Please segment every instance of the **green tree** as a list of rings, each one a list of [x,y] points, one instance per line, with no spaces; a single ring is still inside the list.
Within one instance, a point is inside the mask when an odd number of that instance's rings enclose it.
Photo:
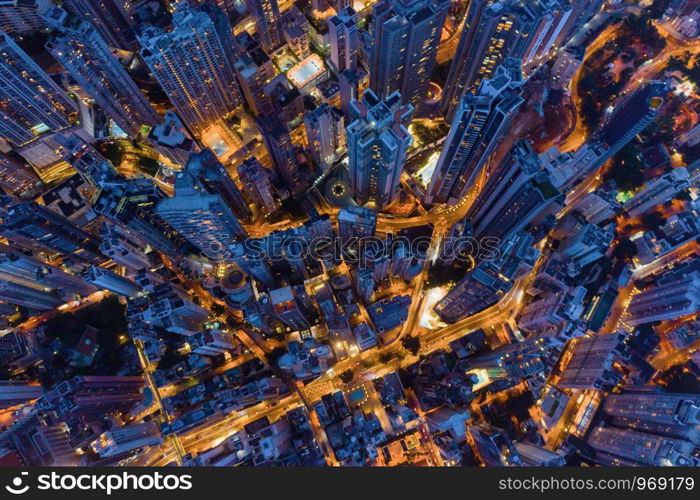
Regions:
[[[384,364],[389,363],[394,357],[391,353],[385,352],[381,353],[380,352],[379,359],[382,364]]]
[[[638,249],[634,243],[628,238],[621,238],[618,242],[613,251],[613,257],[622,260],[628,261],[637,254]]]
[[[354,377],[354,374],[352,370],[347,370],[339,374],[339,378],[340,378],[342,382],[346,384],[352,381]]]
[[[215,315],[220,316],[224,315],[226,311],[225,307],[220,304],[215,303],[211,305],[211,310]]]
[[[279,358],[287,353],[286,349],[282,347],[275,347],[271,352],[266,355],[267,361],[270,365],[276,366]]]
[[[403,347],[410,352],[415,356],[419,353],[421,345],[420,339],[416,336],[410,335],[402,338],[401,342]]]
[[[664,215],[656,211],[654,211],[646,214],[641,217],[641,222],[645,229],[652,231],[656,230],[665,223]]]
[[[530,417],[528,410],[534,405],[535,401],[532,393],[528,390],[516,396],[508,398],[506,402],[506,407],[509,413],[517,418],[521,422],[528,420]]]
[[[691,200],[690,192],[686,189],[684,189],[675,194],[673,198],[679,200],[683,200],[687,201]]]

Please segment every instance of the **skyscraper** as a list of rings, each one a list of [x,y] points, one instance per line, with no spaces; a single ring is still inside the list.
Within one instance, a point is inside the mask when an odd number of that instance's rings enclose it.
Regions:
[[[25,286],[0,278],[0,300],[13,304],[37,310],[50,310],[64,303],[56,294],[50,291],[38,290]]]
[[[594,135],[594,139],[602,144],[606,151],[604,155],[596,162],[601,165],[619,151],[650,124],[654,121],[658,114],[669,87],[664,81],[653,81],[648,83],[618,104],[600,129],[598,133]]]
[[[353,8],[348,6],[327,20],[330,40],[330,64],[336,76],[346,70],[356,71],[357,67],[358,35],[357,28],[357,15]]]
[[[91,24],[69,14],[57,7],[50,10],[46,15],[49,24],[57,30],[57,34],[48,42],[47,47],[51,53],[64,67],[71,76],[115,122],[121,130],[130,135],[137,135],[142,126],[155,126],[161,120],[139,88],[115,56],[110,48]]]
[[[270,312],[275,318],[296,331],[309,329],[311,325],[309,314],[311,306],[309,298],[305,291],[303,286],[287,287],[271,290],[269,294],[270,308]]]
[[[354,100],[360,98],[368,88],[369,80],[367,73],[358,67],[355,71],[349,69],[342,72],[338,75],[340,98],[340,107],[347,120],[351,118],[351,114],[350,103]]]
[[[509,59],[495,71],[492,77],[482,82],[476,95],[465,93],[462,97],[452,120],[452,125],[426,193],[426,203],[457,203],[473,184],[496,146],[519,106],[524,102],[521,96],[521,80],[518,60]]]
[[[231,256],[231,260],[237,264],[242,271],[264,284],[269,289],[275,288],[276,281],[271,269],[263,255],[252,255],[252,252],[249,252],[245,245],[241,243],[236,243],[230,246]]]
[[[370,87],[380,98],[387,98],[399,91],[403,103],[418,107],[425,97],[432,72],[434,67],[445,17],[450,3],[444,0],[382,0],[373,6],[372,17],[372,28],[373,44],[371,50],[370,73]]]
[[[310,46],[310,24],[308,20],[296,6],[292,5],[282,14],[281,19],[282,32],[287,48],[291,50],[299,59],[305,59],[311,55]]]
[[[157,425],[153,422],[145,422],[147,423],[132,424],[114,428],[104,432],[92,444],[92,448],[102,457],[108,457],[123,454],[144,447],[160,444],[162,441]]]
[[[111,259],[118,265],[126,268],[131,272],[151,267],[151,262],[148,256],[141,247],[137,245],[110,228],[103,228],[103,240],[100,246],[101,252],[107,257]]]
[[[382,209],[392,202],[398,190],[407,150],[414,140],[407,129],[413,110],[411,104],[401,105],[401,95],[395,93],[382,100],[370,89],[364,93],[362,102],[356,100],[351,103],[352,122],[347,126],[346,135],[349,159],[350,185],[351,195],[360,206],[371,202],[378,209]]]
[[[235,214],[220,195],[207,193],[200,182],[188,170],[178,173],[175,185],[175,196],[161,200],[157,207],[157,213],[184,237],[200,250],[203,256],[214,260],[227,259],[229,252],[228,247],[238,239],[244,239],[247,235]]]
[[[652,81],[617,103],[611,113],[607,114],[601,126],[596,129],[587,142],[576,151],[562,154],[555,148],[543,153],[548,169],[552,175],[555,185],[566,192],[585,176],[595,171],[623,148],[638,134],[654,121],[660,110],[669,88],[665,82]]]
[[[0,409],[4,409],[13,406],[33,400],[41,396],[43,392],[43,389],[41,385],[30,385],[22,381],[9,381],[0,381]]]
[[[624,429],[597,426],[589,434],[587,443],[596,450],[595,460],[599,463],[612,466],[689,466],[693,464],[692,454],[694,446],[692,442]]]
[[[304,187],[304,182],[296,156],[296,151],[290,135],[289,127],[284,123],[282,123],[276,115],[267,114],[258,118],[257,123],[262,135],[263,141],[276,169],[292,192],[297,193],[303,191]]]
[[[530,38],[539,21],[542,11],[538,0],[506,0],[502,1],[484,0],[473,0],[469,4],[464,23],[463,31],[444,87],[441,108],[443,113],[450,119],[458,106],[462,95],[465,91],[476,92],[482,80],[490,78],[498,66],[507,57],[512,57],[521,61],[530,43]]]
[[[283,38],[281,24],[280,13],[277,0],[246,0],[246,5],[249,13],[255,21],[260,44],[267,53],[271,54],[283,44]]]
[[[249,218],[251,214],[250,210],[239,188],[224,166],[210,149],[204,149],[203,151],[191,154],[185,166],[185,170],[193,175],[201,184],[205,191],[211,194],[219,195],[227,205],[239,218],[244,219]]]
[[[659,387],[630,387],[624,389],[622,394],[610,394],[606,399],[603,405],[603,412],[615,427],[625,427],[644,432],[683,439],[693,442],[698,443],[700,439],[700,397],[696,394],[671,394],[662,392]]]
[[[87,375],[85,376],[76,376],[68,380],[64,380],[58,384],[37,401],[37,408],[41,411],[54,416],[61,420],[66,420],[71,416],[81,416],[86,418],[101,417],[110,412],[127,410],[145,398],[142,392],[144,384],[143,378],[139,376],[99,376]]]
[[[188,242],[162,218],[156,212],[156,205],[167,196],[147,178],[141,178],[126,180],[121,178],[112,181],[99,192],[93,204],[94,211],[110,219],[115,225],[117,232],[143,248],[150,246],[174,259],[187,251]]]
[[[95,285],[102,289],[106,289],[114,293],[128,297],[133,297],[143,290],[138,284],[129,279],[119,275],[107,269],[96,266],[91,266],[88,271],[85,277],[86,281]]]
[[[512,287],[516,279],[532,268],[539,254],[537,250],[532,247],[533,237],[527,233],[521,232],[511,236],[499,247],[498,254],[492,260],[483,260],[452,288],[446,296],[435,305],[434,310],[443,320],[449,323],[454,323],[460,319],[476,313],[497,303]]]
[[[570,0],[540,0],[539,5],[533,3],[533,7],[539,7],[542,11],[542,15],[537,14],[538,20],[530,38],[530,43],[526,52],[523,57],[523,65],[524,72],[529,73],[537,68],[554,54],[557,41],[563,39],[565,44],[568,38],[561,38],[562,34],[571,23],[571,17],[574,12]]]
[[[635,326],[656,321],[667,320],[700,312],[700,272],[695,271],[685,276],[674,277],[666,282],[656,285],[633,296],[627,310],[624,322],[631,326]]]
[[[36,415],[19,421],[9,429],[5,436],[13,449],[17,451],[24,464],[28,466],[76,466],[79,462],[79,457],[71,444],[68,424],[59,422],[55,425],[42,425]]]
[[[684,167],[679,167],[649,181],[642,189],[638,191],[622,205],[624,211],[632,217],[637,217],[642,215],[654,207],[673,198],[675,194],[689,187],[690,184],[688,170]]]
[[[76,295],[85,296],[98,290],[80,277],[68,273],[56,266],[48,264],[28,255],[3,246],[0,255],[0,278],[37,290],[45,292],[54,292],[63,299],[68,300]]]
[[[34,197],[37,193],[37,188],[42,185],[40,179],[36,173],[22,161],[0,152],[0,187],[7,192],[19,197]]]
[[[263,211],[268,214],[275,212],[280,206],[280,202],[272,185],[268,171],[260,163],[255,157],[249,157],[237,168],[239,177],[243,185],[244,190],[253,203],[262,208]]]
[[[258,67],[247,54],[243,54],[235,63],[234,66],[243,96],[248,106],[255,116],[259,116],[269,101],[264,91],[265,78]]]
[[[344,244],[353,238],[361,239],[366,238],[370,238],[375,236],[377,221],[377,215],[375,211],[364,207],[347,207],[341,209],[338,214],[338,230],[341,240]]]
[[[226,15],[230,18],[235,19],[231,16],[237,16],[238,12],[236,8],[236,0],[193,0],[199,4],[209,3],[217,5],[222,11]]]
[[[66,218],[33,201],[16,203],[8,209],[7,216],[0,227],[0,234],[21,247],[36,248],[46,250],[64,256],[73,256],[85,261],[97,263],[102,262],[104,258],[99,251],[99,239],[76,226]]]
[[[242,103],[234,69],[235,45],[229,21],[218,7],[206,4],[198,8],[192,8],[185,2],[179,2],[173,16],[173,29],[168,32],[154,26],[145,27],[138,37],[142,46],[141,55],[182,119],[192,132],[197,135],[236,109]]]
[[[167,110],[164,116],[163,123],[153,128],[149,134],[148,138],[159,153],[167,158],[172,162],[179,165],[184,165],[191,153],[199,151],[200,148],[198,144],[193,138],[180,119],[173,110]]]
[[[0,3],[0,30],[10,34],[22,34],[34,32],[46,28],[46,23],[41,14],[45,9],[50,7],[50,0],[2,0]]]
[[[507,155],[489,175],[477,198],[469,208],[468,215],[471,219],[475,237],[491,237],[502,238],[514,231],[521,230],[557,198],[561,194],[551,184],[538,156],[532,149],[531,145],[526,139],[517,142]]]
[[[624,340],[625,336],[623,332],[616,334],[606,334],[589,337],[583,337],[572,340],[573,348],[569,347],[571,355],[563,369],[557,386],[562,388],[586,390],[591,389],[611,388],[617,384],[622,377],[621,373],[614,369],[613,364],[624,352],[625,348]]]
[[[328,3],[334,8],[336,12],[340,12],[343,9],[352,5],[352,1],[350,0],[332,0]]]
[[[107,44],[113,47],[128,50],[135,50],[138,46],[131,25],[132,4],[131,0],[63,0],[63,7],[74,16],[81,16],[89,21]]]
[[[44,265],[37,271],[37,282],[53,288],[59,292],[65,298],[73,298],[77,295],[83,297],[95,292],[99,289],[86,281],[81,277],[73,275],[63,271],[59,267],[48,265]]]
[[[51,130],[59,130],[70,126],[69,115],[77,111],[77,106],[55,82],[4,32],[0,31],[0,137],[16,146],[20,146],[29,142],[42,133]]]
[[[118,178],[119,176],[114,166],[100,153],[79,136],[68,132],[67,133],[57,134],[53,137],[52,143],[56,145],[55,154],[62,160],[71,165],[74,169],[78,171],[83,180],[95,189],[101,188],[104,182]]]
[[[327,103],[323,103],[304,116],[304,121],[307,140],[311,155],[315,164],[320,165],[330,165],[335,161],[338,156],[338,151],[345,146],[345,135],[344,118],[341,112]]]

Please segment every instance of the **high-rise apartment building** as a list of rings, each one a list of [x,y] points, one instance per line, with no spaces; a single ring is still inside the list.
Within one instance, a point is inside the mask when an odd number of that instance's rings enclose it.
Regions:
[[[267,53],[271,54],[283,44],[283,38],[280,12],[277,0],[246,0],[246,5],[249,13],[255,21],[260,44]]]
[[[529,142],[522,140],[517,142],[495,169],[490,173],[476,200],[469,208],[468,215],[472,219],[473,234],[477,237],[491,237],[502,238],[522,229],[556,200],[563,197],[552,185],[537,155],[533,150]]]
[[[310,300],[305,291],[303,286],[287,287],[271,290],[269,294],[269,300],[270,312],[275,318],[296,331],[305,330],[311,327],[310,316]]]
[[[370,89],[364,93],[362,101],[355,100],[351,104],[352,120],[347,127],[346,136],[349,159],[350,183],[350,193],[359,205],[373,204],[377,209],[382,209],[392,202],[398,189],[407,151],[414,140],[407,129],[413,110],[411,104],[401,105],[401,95],[395,93],[382,100]]]
[[[207,3],[198,8],[192,8],[185,2],[179,2],[173,16],[173,27],[169,32],[154,26],[144,27],[138,37],[142,47],[141,55],[161,87],[168,96],[179,116],[196,136],[236,109],[242,103],[234,69],[234,63],[237,52],[229,21],[219,8]]]
[[[487,79],[482,82],[476,94],[465,93],[462,97],[456,111],[453,116],[451,128],[426,192],[426,202],[454,204],[461,200],[475,181],[500,140],[516,111],[524,101],[521,95],[521,81],[519,61],[509,58]]]
[[[370,238],[375,236],[377,221],[377,215],[375,211],[364,207],[347,207],[341,209],[338,214],[338,228],[339,236],[344,244],[353,238],[361,239],[366,238]]]
[[[48,42],[47,47],[56,60],[60,62],[69,74],[86,93],[91,96],[102,109],[117,125],[125,134],[137,135],[143,126],[155,126],[160,122],[160,118],[139,88],[96,29],[88,22],[73,16],[57,7],[50,10],[46,15],[48,22],[58,33]]]
[[[609,394],[602,406],[605,417],[616,427],[630,428],[639,431],[687,440],[696,443],[700,441],[700,397],[696,394],[686,394],[664,393],[657,387],[626,387],[621,394]]]
[[[116,48],[135,51],[138,45],[133,32],[132,25],[133,21],[132,14],[133,2],[129,0],[63,0],[63,7],[74,16],[80,16],[89,21],[108,45]]]
[[[0,137],[16,146],[20,146],[29,142],[46,131],[54,131],[66,128],[70,125],[69,115],[78,111],[77,105],[5,32],[0,31]]]
[[[76,295],[85,296],[98,290],[91,285],[78,276],[66,272],[56,266],[42,262],[30,256],[6,247],[0,253],[0,278],[18,284],[44,292],[54,292],[67,301]]]
[[[162,439],[157,426],[154,422],[145,422],[147,423],[132,424],[114,428],[104,432],[92,444],[92,449],[102,457],[108,457],[118,455],[132,451],[142,447],[153,446],[161,443]]]
[[[655,285],[646,290],[634,295],[627,309],[624,322],[631,326],[635,326],[656,321],[662,321],[697,313],[700,309],[700,272],[695,271],[685,276],[676,277],[667,282]]]
[[[460,98],[465,91],[475,93],[483,80],[490,78],[505,58],[511,57],[521,61],[527,51],[532,33],[535,29],[542,13],[538,0],[506,0],[502,1],[484,0],[474,0],[469,3],[460,40],[448,76],[443,92],[441,107],[443,113],[451,119],[460,102]]]
[[[572,340],[573,346],[568,347],[570,353],[565,360],[563,369],[557,386],[562,388],[587,390],[592,389],[598,389],[615,386],[621,378],[621,373],[614,369],[613,364],[625,352],[624,333],[617,334],[604,334],[591,337],[584,337]]]
[[[354,71],[357,69],[358,47],[359,40],[358,36],[357,15],[353,8],[348,6],[327,20],[330,42],[330,65],[335,74],[339,74],[346,70]]]
[[[588,444],[596,450],[595,461],[604,465],[613,466],[689,466],[693,464],[692,455],[694,446],[692,442],[624,429],[598,426],[592,429],[587,440]]]
[[[615,106],[614,111],[604,123],[599,132],[595,137],[599,141],[606,147],[605,161],[614,155],[650,124],[657,116],[665,96],[669,89],[668,85],[664,82],[658,81],[652,81],[641,88]],[[599,161],[601,164],[602,157]]]
[[[551,58],[558,50],[557,42],[562,39],[562,35],[570,24],[572,15],[574,11],[570,0],[541,0],[537,3],[533,3],[531,8],[540,9],[541,13],[535,11],[535,15],[538,19],[534,30],[529,38],[530,43],[523,57],[522,65],[525,73],[529,74]],[[569,40],[564,39],[563,43]]]
[[[38,190],[42,185],[40,178],[34,171],[22,161],[16,158],[0,152],[0,188],[13,195],[25,199],[38,195]]]
[[[140,246],[121,236],[115,231],[109,231],[104,234],[102,243],[100,245],[101,252],[120,266],[125,267],[131,271],[135,271],[152,266],[148,256]]]
[[[119,177],[98,193],[93,204],[94,211],[108,218],[114,223],[118,233],[135,243],[142,248],[150,246],[174,259],[186,252],[188,247],[187,241],[169,224],[156,213],[157,204],[167,196],[147,178],[141,178],[126,180]]]
[[[163,123],[153,128],[149,134],[148,138],[159,153],[175,164],[183,166],[191,153],[198,152],[200,148],[199,144],[195,141],[180,119],[173,110],[167,110],[164,116]]]
[[[10,34],[26,34],[46,28],[46,23],[41,14],[47,9],[51,7],[51,0],[0,0],[0,31]]]
[[[77,376],[59,383],[53,389],[42,396],[37,402],[37,410],[52,415],[62,420],[66,420],[71,416],[90,418],[91,417],[101,417],[110,412],[127,410],[137,403],[142,401],[144,397],[143,391],[144,381],[141,376],[103,376],[88,375],[84,376]]]
[[[418,107],[424,100],[435,64],[443,26],[450,3],[444,0],[382,0],[374,5],[372,13],[372,43],[370,60],[370,88],[381,98],[388,98],[396,92],[400,93],[402,103]]]
[[[369,80],[367,73],[363,69],[359,68],[356,70],[345,70],[338,75],[340,100],[340,109],[348,120],[351,116],[350,103],[354,100],[360,98],[368,88]]]
[[[540,253],[532,246],[533,237],[527,233],[522,232],[514,234],[500,245],[497,254],[492,259],[479,262],[475,267],[450,290],[446,296],[435,305],[434,310],[445,322],[452,323],[478,312],[497,303],[512,287],[515,280],[531,269]]]
[[[297,158],[296,149],[292,140],[289,127],[274,115],[267,114],[257,119],[258,126],[261,132],[264,143],[276,170],[293,193],[298,193],[304,190],[304,181]]]
[[[259,116],[265,108],[269,104],[269,100],[264,91],[265,77],[258,67],[247,54],[244,54],[235,62],[234,67],[242,93],[246,103],[255,116]]]
[[[142,291],[141,287],[130,279],[119,275],[107,269],[96,266],[91,266],[88,270],[85,276],[86,281],[102,289],[108,290],[114,293],[128,297],[135,297],[138,293]]]
[[[64,256],[73,256],[88,262],[98,263],[104,260],[99,250],[99,239],[93,235],[76,226],[66,218],[35,202],[31,201],[14,204],[8,209],[7,216],[0,227],[0,234],[21,247],[38,248]]]
[[[344,118],[341,112],[327,103],[323,103],[304,116],[304,122],[306,135],[309,148],[314,164],[331,166],[340,155],[339,153],[345,145],[345,133]]]
[[[280,201],[275,191],[270,178],[270,174],[256,158],[252,157],[247,159],[238,167],[237,171],[245,192],[253,203],[261,208],[265,213],[269,214],[275,212],[280,206]]]
[[[639,217],[657,205],[664,203],[673,198],[675,194],[689,187],[689,174],[686,168],[679,167],[650,181],[640,190],[635,193],[631,198],[624,202],[622,206],[623,210],[632,217]]]
[[[185,166],[185,170],[193,175],[202,186],[205,192],[215,195],[219,195],[238,218],[245,219],[249,218],[251,214],[250,210],[239,188],[224,166],[210,149],[205,149],[200,152],[191,154]]]
[[[585,176],[592,173],[610,159],[656,119],[669,89],[665,82],[651,81],[616,104],[613,110],[604,120],[602,124],[584,145],[574,152],[560,154],[555,147],[543,154],[549,160],[546,168],[550,171],[556,185],[564,191],[568,191]]]
[[[193,174],[186,170],[178,173],[175,185],[175,196],[161,200],[157,207],[157,213],[185,238],[200,250],[202,256],[214,260],[228,259],[228,247],[238,239],[244,239],[247,235],[235,214],[220,194],[209,194]]]

